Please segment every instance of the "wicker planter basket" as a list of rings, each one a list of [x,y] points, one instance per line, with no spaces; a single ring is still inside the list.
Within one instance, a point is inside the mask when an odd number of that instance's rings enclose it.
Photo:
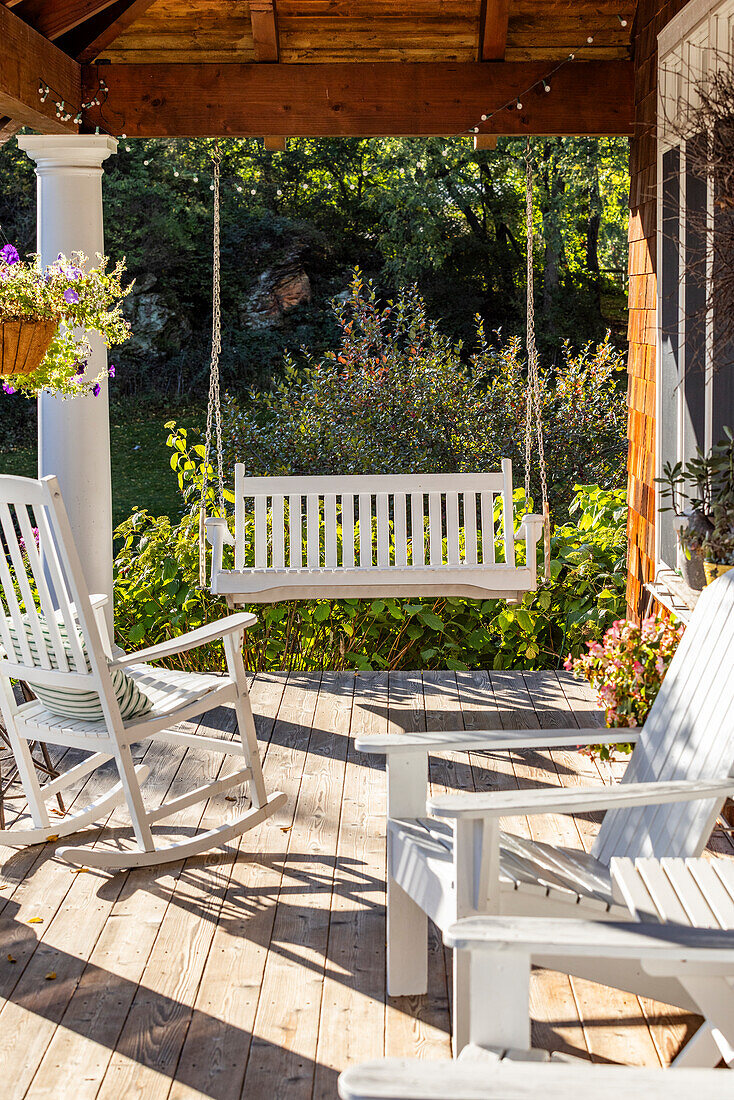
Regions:
[[[54,320],[42,320],[38,321],[0,321],[0,376],[9,377],[16,375],[27,375],[36,370],[41,363],[57,331],[58,323]]]

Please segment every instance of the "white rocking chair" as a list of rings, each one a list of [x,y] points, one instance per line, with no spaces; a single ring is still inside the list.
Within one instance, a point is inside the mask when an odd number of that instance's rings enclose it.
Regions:
[[[593,729],[505,730],[356,737],[359,751],[386,755],[388,763],[388,879],[387,912],[388,990],[391,995],[422,994],[427,988],[427,915],[444,931],[458,919],[479,914],[592,917],[596,919],[629,919],[628,909],[614,902],[610,872],[612,857],[687,857],[701,855],[726,797],[734,791],[734,571],[704,590],[644,727],[636,730]],[[428,796],[428,757],[431,752],[543,749],[618,742],[621,736],[636,745],[622,781],[614,787],[575,787]],[[535,842],[499,831],[500,816],[592,812],[607,811],[591,854]],[[672,979],[643,974],[623,961],[581,959],[572,973],[696,1011],[680,983]],[[468,978],[464,953],[454,952],[454,1050],[460,1050],[467,1043]],[[549,958],[543,964],[562,971],[565,964]]]
[[[114,870],[170,862],[222,845],[263,821],[286,802],[283,793],[266,794],[241,651],[242,632],[257,620],[251,614],[234,614],[174,639],[133,654],[113,655],[101,609],[107,598],[88,595],[57,480],[53,476],[38,480],[1,476],[0,485],[0,706],[28,802],[31,822],[0,831],[0,844],[27,845],[68,836],[93,822],[103,820],[115,806],[126,801],[138,847],[125,851],[95,847],[61,848],[58,854],[73,864]],[[150,738],[237,757],[239,766],[233,772],[168,801],[152,811],[145,809],[140,787],[148,768],[133,765],[130,745]],[[250,809],[231,820],[171,844],[158,847],[151,825],[192,805],[245,782],[249,785]],[[120,782],[82,811],[51,821],[46,805],[49,799],[113,759]],[[53,713],[38,699],[18,705],[11,687],[11,677],[35,685],[41,694],[95,693],[102,717],[92,721]],[[33,768],[28,747],[30,740],[91,751],[91,755],[41,788]],[[147,664],[219,640],[223,641],[227,664],[226,676],[185,673]],[[177,724],[225,703],[234,705],[239,728],[240,740],[231,742],[174,729]],[[152,704],[148,712],[124,719],[112,679],[122,669]]]

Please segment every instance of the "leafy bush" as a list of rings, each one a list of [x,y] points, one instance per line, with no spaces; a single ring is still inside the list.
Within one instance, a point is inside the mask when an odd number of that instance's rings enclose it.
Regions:
[[[225,407],[224,426],[228,465],[242,460],[250,473],[306,474],[468,471],[497,468],[502,456],[521,462],[525,415],[525,375],[519,340],[512,339],[497,350],[477,321],[477,349],[465,366],[460,343],[452,342],[428,316],[416,288],[406,289],[384,307],[378,303],[374,287],[356,271],[346,300],[333,303],[340,332],[339,350],[318,356],[307,353],[303,365],[286,356],[284,374],[269,390],[252,393],[247,404],[230,400]],[[578,480],[617,486],[623,485],[625,406],[615,375],[624,369],[622,358],[607,339],[597,347],[586,346],[575,356],[567,344],[556,372],[541,374],[541,396],[551,492],[556,506],[567,506]]]

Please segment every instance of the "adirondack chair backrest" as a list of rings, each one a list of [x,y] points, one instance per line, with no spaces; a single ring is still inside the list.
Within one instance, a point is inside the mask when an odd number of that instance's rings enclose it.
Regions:
[[[235,570],[253,567],[260,569],[362,569],[419,566],[466,566],[505,564],[515,567],[511,460],[502,460],[502,471],[483,474],[450,474],[312,477],[247,477],[241,463],[235,467]],[[495,521],[495,501],[502,501],[499,522]]]
[[[635,749],[623,779],[623,783],[685,779],[723,779],[732,773],[734,762],[734,570],[704,589],[645,724],[643,737]],[[606,814],[593,853],[606,864],[614,856],[685,857],[699,855],[708,840],[722,802],[709,800],[611,811]]]
[[[61,689],[90,689],[103,664],[102,645],[56,478],[50,477],[41,481],[0,475],[0,675]]]

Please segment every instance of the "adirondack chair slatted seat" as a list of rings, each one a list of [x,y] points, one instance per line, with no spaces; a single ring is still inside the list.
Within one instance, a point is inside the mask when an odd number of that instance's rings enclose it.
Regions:
[[[233,538],[223,518],[206,519],[207,537],[212,546],[211,592],[225,597],[230,605],[313,598],[455,595],[516,600],[536,586],[536,545],[545,521],[538,515],[525,515],[514,532],[511,461],[503,459],[501,473],[478,474],[311,477],[247,477],[241,463],[235,467],[235,533]],[[223,568],[224,545],[234,545],[234,569]],[[524,563],[518,563],[515,542],[523,538],[525,543]]]
[[[723,899],[716,886],[731,883],[734,867],[719,860],[716,872],[704,860],[669,861],[665,866],[649,858],[635,866],[626,860],[614,864],[626,891],[651,899],[643,883],[665,878],[676,882],[683,896],[698,897],[698,912],[705,897],[722,918],[712,918],[712,908],[704,904],[711,927],[659,922],[660,908],[651,915],[653,922],[604,922],[564,918],[477,916],[460,920],[448,928],[443,941],[468,957],[470,1005],[468,1042],[454,1061],[384,1059],[349,1068],[339,1077],[338,1092],[342,1100],[458,1100],[530,1100],[534,1095],[565,1100],[578,1095],[602,1098],[647,1097],[716,1100],[734,1094],[734,1079],[726,1069],[677,1068],[671,1071],[590,1065],[577,1057],[530,1047],[530,965],[552,950],[572,968],[574,958],[603,958],[613,962],[632,961],[653,972],[685,974],[686,980],[708,991],[702,998],[711,1012],[704,1026],[721,1036],[724,1053],[734,1034],[734,993],[728,984],[722,996],[722,984],[734,974],[734,942],[727,926],[734,912],[734,896]]]
[[[427,986],[427,915],[443,930],[457,919],[480,913],[546,916],[592,916],[604,919],[626,919],[626,908],[614,902],[609,867],[613,857],[688,857],[701,855],[725,799],[734,789],[731,773],[734,762],[734,573],[729,573],[704,590],[644,727],[623,733],[635,746],[622,781],[614,787],[541,789],[427,796],[428,756],[432,752],[549,748],[618,741],[620,731],[593,729],[516,730],[368,736],[357,737],[356,746],[361,752],[385,754],[388,764],[388,984],[391,995],[424,993]],[[502,816],[600,811],[607,811],[590,856],[501,833],[497,820]],[[624,965],[581,960],[580,975],[685,1007],[693,1007],[677,981],[625,972]],[[455,1036],[459,1050],[465,1041],[465,961],[460,954],[454,961]]]
[[[241,651],[242,632],[257,620],[241,612],[131,655],[112,651],[104,617],[105,597],[88,595],[56,478],[37,480],[0,476],[0,707],[26,795],[30,819],[0,831],[0,844],[25,845],[68,836],[96,821],[102,821],[116,805],[127,803],[137,847],[113,849],[104,846],[61,848],[58,854],[77,865],[115,869],[175,861],[220,845],[262,822],[285,802],[285,795],[265,791]],[[130,744],[151,739],[236,758],[236,768],[150,810],[145,809],[140,787],[149,769],[132,763]],[[248,787],[250,808],[235,811],[218,825],[162,846],[152,826],[179,811],[244,784]],[[77,813],[50,821],[47,801],[110,761],[114,761],[120,781]],[[223,642],[228,670],[224,676],[183,672],[149,664],[219,639]],[[41,788],[32,765],[28,743],[34,741],[88,751],[89,755]],[[205,736],[176,728],[183,722],[223,704],[233,704],[240,732],[237,741]],[[26,681],[38,698],[18,704],[10,680]]]

